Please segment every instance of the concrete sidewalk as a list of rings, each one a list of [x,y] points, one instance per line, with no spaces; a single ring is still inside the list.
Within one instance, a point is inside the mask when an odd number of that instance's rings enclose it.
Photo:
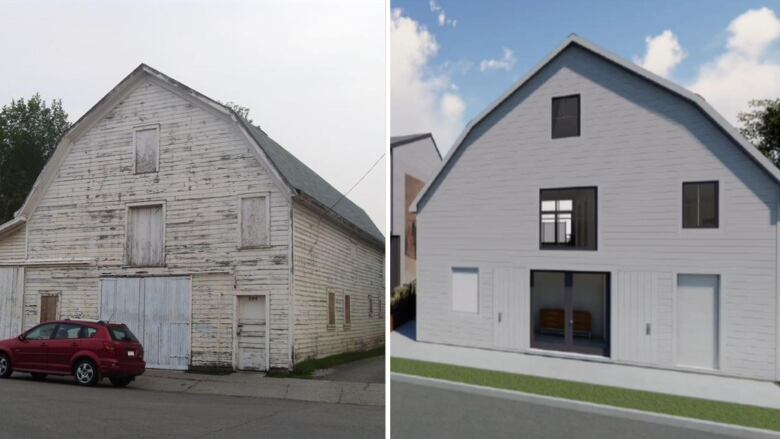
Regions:
[[[258,373],[249,373],[241,372],[228,375],[210,375],[151,369],[131,383],[130,388],[157,391],[207,395],[217,395],[262,398],[271,398],[313,402],[381,406],[385,405],[385,384],[317,380],[311,379],[279,378],[270,378]]]
[[[589,361],[530,354],[517,353],[426,343],[416,341],[415,326],[416,322],[412,320],[391,334],[391,353],[392,357],[450,364],[469,367],[610,386],[712,400],[780,409],[780,386],[774,383],[754,380],[623,365],[600,361]]]

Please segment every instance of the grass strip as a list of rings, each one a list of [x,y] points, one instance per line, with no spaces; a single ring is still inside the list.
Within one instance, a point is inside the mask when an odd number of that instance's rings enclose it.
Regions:
[[[396,358],[391,358],[391,370],[395,372],[489,387],[555,397],[664,414],[770,430],[780,431],[780,410],[767,408],[650,392],[546,378],[444,364]]]
[[[383,345],[370,350],[348,352],[334,355],[318,359],[305,360],[295,365],[292,372],[288,373],[269,373],[268,376],[277,377],[302,378],[310,378],[316,370],[332,368],[344,364],[373,357],[380,356],[385,354],[385,347]]]

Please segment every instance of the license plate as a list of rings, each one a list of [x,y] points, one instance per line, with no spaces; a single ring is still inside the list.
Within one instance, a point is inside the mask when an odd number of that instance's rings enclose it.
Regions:
[[[135,356],[135,352],[133,351],[127,351],[127,356],[129,357],[133,357]]]

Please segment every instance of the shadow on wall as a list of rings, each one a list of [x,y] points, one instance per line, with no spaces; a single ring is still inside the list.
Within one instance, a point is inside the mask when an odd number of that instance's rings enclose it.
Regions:
[[[391,329],[394,330],[405,324],[407,322],[415,319],[416,313],[416,280],[399,287],[394,291],[391,301]]]

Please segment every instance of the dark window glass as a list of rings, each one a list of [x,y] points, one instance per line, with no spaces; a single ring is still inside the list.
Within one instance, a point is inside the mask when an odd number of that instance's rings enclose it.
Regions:
[[[30,340],[45,340],[50,339],[53,334],[56,324],[52,323],[50,324],[46,324],[36,327],[32,329],[25,335],[25,339]]]
[[[552,138],[559,138],[576,136],[580,136],[580,95],[559,97],[552,99]]]
[[[562,248],[596,250],[596,229],[597,225],[596,204],[597,188],[571,188],[567,189],[545,189],[541,190],[540,211],[540,248]]]
[[[120,325],[116,326],[111,326],[109,329],[112,339],[116,341],[137,342],[138,340],[126,325]]]
[[[718,214],[718,182],[692,182],[688,183],[683,183],[683,228],[717,228],[719,223]]]
[[[79,338],[79,332],[84,328],[78,325],[72,324],[60,324],[53,338],[56,339],[75,339]]]

